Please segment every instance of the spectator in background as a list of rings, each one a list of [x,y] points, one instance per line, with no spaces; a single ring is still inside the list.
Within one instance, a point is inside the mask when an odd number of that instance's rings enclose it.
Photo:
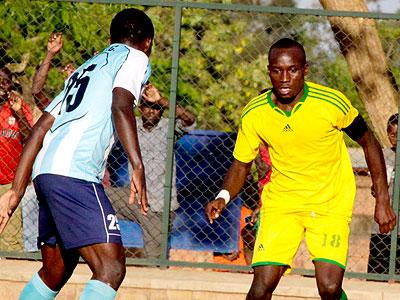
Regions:
[[[383,234],[379,233],[379,227],[373,224],[370,242],[370,249],[368,265],[368,273],[388,274],[389,266],[391,242],[391,234]],[[398,126],[399,114],[397,113],[389,117],[387,124],[387,134],[391,145],[391,149],[383,149],[388,176],[389,186],[389,193],[391,201],[393,196],[395,171],[395,158],[397,143]],[[395,273],[400,275],[400,239],[398,234],[397,243],[396,260]],[[371,189],[371,193],[375,198],[375,192],[373,186]]]
[[[0,69],[0,196],[4,194],[11,186],[24,144],[31,131],[33,123],[31,110],[29,106],[15,90],[11,72],[8,68],[4,67]],[[5,251],[22,251],[22,219],[21,210],[19,207],[15,212],[10,221],[10,225],[7,228],[0,236],[0,250]]]
[[[162,220],[164,204],[164,193],[166,169],[167,157],[167,147],[168,119],[162,117],[163,111],[169,107],[169,101],[164,97],[162,97],[158,89],[150,83],[146,87],[142,97],[142,101],[139,106],[141,117],[136,117],[138,136],[143,163],[145,168],[149,208],[147,216],[143,216],[135,206],[127,206],[122,198],[129,195],[129,186],[122,189],[110,187],[106,191],[117,213],[118,219],[133,220],[140,224],[143,231],[144,239],[144,256],[147,258],[159,258],[161,253],[161,246]],[[176,109],[176,131],[187,132],[195,127],[195,116],[177,104]],[[175,163],[172,182],[170,224],[172,224],[175,215],[174,211],[178,208],[175,183]]]

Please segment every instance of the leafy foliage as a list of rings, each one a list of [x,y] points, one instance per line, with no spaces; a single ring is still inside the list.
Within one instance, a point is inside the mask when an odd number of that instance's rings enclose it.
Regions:
[[[230,131],[236,130],[241,111],[245,104],[261,90],[270,86],[267,70],[267,51],[272,43],[281,37],[292,37],[302,42],[305,46],[311,69],[310,80],[336,88],[344,92],[366,118],[364,106],[359,99],[344,59],[341,55],[326,18],[314,16],[305,16],[281,14],[252,13],[184,8],[182,15],[177,98],[177,102],[193,111],[197,117],[197,122],[200,128]],[[109,25],[112,17],[125,6],[118,4],[102,4],[55,2],[21,0],[17,1],[5,0],[0,7],[0,40],[2,44],[0,58],[3,63],[21,63],[24,54],[29,56],[28,64],[20,76],[24,76],[30,80],[45,54],[49,34],[54,31],[61,31],[64,35],[64,48],[54,61],[54,67],[48,77],[47,88],[53,95],[62,88],[63,79],[59,69],[68,63],[81,64],[95,52],[107,47]],[[152,81],[164,95],[169,96],[171,81],[173,38],[175,22],[175,10],[170,7],[148,7],[143,7],[152,19],[155,26],[156,36],[152,57],[153,72]],[[399,33],[398,21],[383,21],[378,24],[393,71],[394,79],[399,77],[399,55],[397,46]],[[286,6],[294,5],[292,1],[284,1]],[[280,4],[279,0],[272,4]]]

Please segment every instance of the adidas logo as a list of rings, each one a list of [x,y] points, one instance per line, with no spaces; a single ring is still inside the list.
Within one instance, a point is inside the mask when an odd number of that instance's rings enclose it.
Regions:
[[[288,124],[283,128],[283,132],[293,132],[293,130],[289,124]]]
[[[260,244],[258,248],[258,251],[264,251],[265,250],[262,244]]]

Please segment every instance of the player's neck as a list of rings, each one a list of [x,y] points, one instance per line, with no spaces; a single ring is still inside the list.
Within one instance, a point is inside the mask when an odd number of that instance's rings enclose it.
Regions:
[[[302,89],[294,98],[288,99],[282,99],[278,97],[277,97],[275,93],[272,93],[272,99],[275,105],[279,108],[285,111],[291,112],[293,109],[300,100],[302,97],[304,93],[304,89]]]

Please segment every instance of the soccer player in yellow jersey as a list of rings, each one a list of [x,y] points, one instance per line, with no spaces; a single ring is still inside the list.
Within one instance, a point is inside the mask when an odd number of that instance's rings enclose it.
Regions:
[[[305,238],[310,255],[315,267],[317,286],[321,299],[328,300],[347,299],[342,287],[348,249],[349,226],[355,194],[355,183],[350,160],[343,138],[344,131],[363,148],[376,192],[375,219],[382,233],[387,233],[393,229],[396,223],[396,217],[390,205],[384,160],[380,145],[358,112],[341,92],[312,82],[306,82],[304,78],[309,71],[303,46],[294,40],[285,38],[278,41],[270,48],[268,58],[269,63],[268,70],[273,88],[251,100],[243,110],[234,152],[234,160],[224,179],[222,190],[215,199],[207,204],[206,213],[211,223],[219,216],[229,200],[238,194],[243,184],[261,143],[269,147],[272,164],[272,175],[270,183],[266,185],[262,193],[262,206],[260,212],[260,222],[253,257],[254,278],[246,299],[270,299],[282,275],[291,268],[292,261],[301,241]]]

